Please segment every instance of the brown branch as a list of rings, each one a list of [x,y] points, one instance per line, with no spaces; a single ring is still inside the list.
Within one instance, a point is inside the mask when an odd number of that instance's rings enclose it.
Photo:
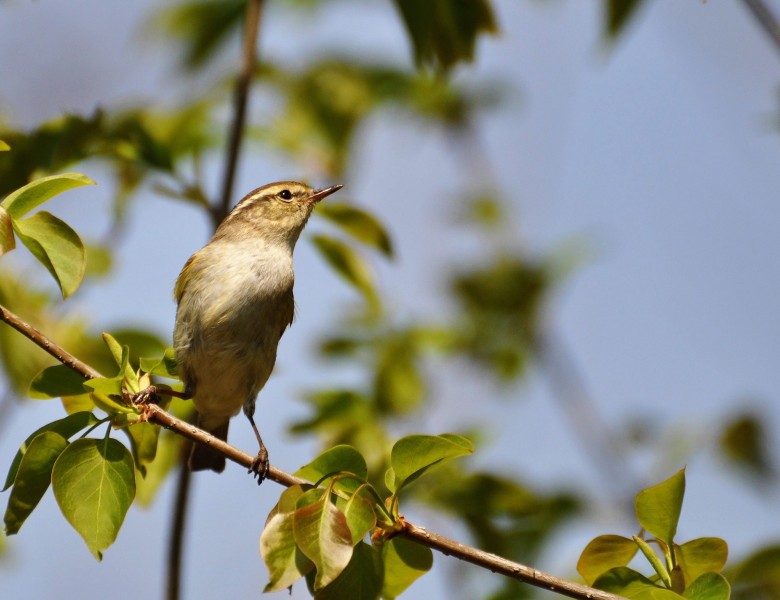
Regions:
[[[182,567],[183,557],[183,543],[187,522],[187,511],[191,480],[191,473],[187,466],[187,460],[193,443],[187,441],[182,445],[178,467],[178,477],[176,483],[174,503],[174,511],[169,532],[168,549],[168,574],[166,584],[166,599],[171,600],[178,600],[181,596]]]
[[[480,567],[532,585],[574,598],[594,600],[621,600],[620,596],[571,582],[521,564],[458,542],[407,521],[404,529],[399,534],[407,539]],[[159,425],[193,442],[208,445],[224,455],[228,459],[249,469],[255,457],[240,450],[187,422],[180,420],[153,403],[141,407],[143,417],[149,422]],[[0,319],[9,324],[60,361],[87,379],[101,377],[101,374],[66,351],[50,340],[43,334],[0,304]],[[286,487],[309,482],[271,466],[267,478]]]
[[[762,27],[777,51],[780,52],[780,24],[775,16],[763,0],[744,0],[744,3],[751,12],[758,23]]]
[[[256,60],[256,50],[263,0],[251,0],[247,6],[243,41],[242,64],[238,75],[234,94],[233,117],[228,144],[227,158],[219,204],[213,208],[212,215],[213,223],[215,227],[222,221],[229,211],[239,154],[243,137],[249,93]]]

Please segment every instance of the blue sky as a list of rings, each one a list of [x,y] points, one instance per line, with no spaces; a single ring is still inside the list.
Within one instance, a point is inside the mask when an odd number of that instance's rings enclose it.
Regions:
[[[506,244],[542,255],[570,242],[582,250],[582,267],[559,288],[550,318],[575,358],[604,419],[616,428],[637,415],[669,432],[663,456],[639,456],[631,463],[637,475],[662,478],[688,462],[688,485],[680,539],[710,535],[725,537],[737,557],[759,543],[780,539],[776,516],[777,489],[757,497],[704,452],[687,456],[673,441],[672,430],[688,427],[695,442],[711,439],[719,423],[740,405],[763,409],[771,432],[777,433],[780,321],[777,317],[780,177],[777,120],[778,56],[739,2],[650,2],[615,48],[606,49],[599,36],[599,4],[561,0],[544,2],[496,1],[502,36],[481,42],[476,66],[458,73],[471,86],[499,77],[512,90],[504,106],[479,117],[479,134],[497,179],[511,202],[512,232]],[[12,122],[32,125],[68,109],[87,113],[95,107],[182,93],[185,83],[173,78],[173,55],[157,64],[159,45],[142,32],[151,2],[88,1],[77,5],[45,1],[5,4],[0,21],[0,106]],[[480,258],[478,241],[452,223],[453,197],[469,184],[442,131],[401,122],[391,113],[375,118],[362,132],[345,193],[387,222],[399,254],[391,265],[376,261],[382,289],[402,320],[436,317],[448,268]],[[583,453],[542,376],[535,371],[522,385],[502,391],[473,372],[441,365],[433,367],[433,410],[419,422],[420,430],[435,433],[481,421],[496,441],[477,451],[477,464],[530,478],[545,490],[567,483],[603,500],[602,481]],[[86,585],[88,598],[111,591],[119,598],[154,596],[160,588],[171,491],[167,486],[151,511],[131,510],[117,542],[96,565],[49,495],[12,543],[10,560],[0,563],[0,596],[13,597],[73,596]],[[166,335],[172,328],[174,308],[170,290],[182,264],[208,237],[208,223],[194,211],[148,193],[136,201],[119,253],[118,270],[108,283],[68,300],[103,324],[144,323]],[[188,544],[186,598],[248,597],[266,582],[256,545],[263,521],[279,492],[271,487],[254,488],[236,467],[219,476],[197,476]],[[314,442],[289,438],[285,426],[306,412],[295,400],[304,389],[335,376],[311,360],[313,340],[333,327],[343,302],[355,298],[322,263],[304,237],[296,253],[298,320],[282,341],[277,372],[258,400],[264,437],[276,465],[292,471],[313,456]],[[404,35],[389,8],[380,3],[336,2],[324,11],[322,21],[269,8],[264,21],[261,53],[293,61],[320,47],[360,48],[401,63],[408,60]],[[81,168],[101,184],[94,190],[57,199],[50,208],[83,232],[106,228],[109,185],[98,165]],[[540,568],[570,575],[579,551],[593,534],[630,531],[604,510],[557,542]],[[15,413],[0,439],[0,457],[10,457],[27,432],[56,416],[54,404],[30,402]],[[246,156],[236,190],[248,190],[271,180],[303,177],[283,161],[263,155]],[[452,559],[436,557],[434,570],[404,597],[457,597],[445,578],[457,567]],[[230,440],[241,448],[255,447],[250,428],[236,420]],[[463,535],[434,514],[414,512],[408,516],[447,533]],[[207,166],[213,190],[221,162]]]

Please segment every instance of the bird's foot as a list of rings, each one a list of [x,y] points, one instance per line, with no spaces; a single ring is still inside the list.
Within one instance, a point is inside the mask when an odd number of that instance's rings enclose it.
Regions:
[[[160,405],[160,398],[158,394],[161,390],[157,386],[151,385],[144,389],[130,396],[130,402],[136,406],[144,406],[150,404]]]
[[[254,459],[247,473],[252,473],[255,478],[256,476],[258,485],[262,483],[266,478],[268,474],[270,466],[268,458],[268,453],[264,446],[261,448],[257,455]]]

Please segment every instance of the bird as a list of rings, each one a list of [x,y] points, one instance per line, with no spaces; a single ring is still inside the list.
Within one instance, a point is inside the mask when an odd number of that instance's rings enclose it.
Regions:
[[[269,470],[268,454],[254,419],[257,396],[265,385],[275,365],[279,341],[294,318],[294,285],[293,253],[296,243],[316,204],[343,187],[338,185],[317,189],[295,181],[283,181],[262,186],[248,193],[222,221],[207,244],[187,260],[175,284],[174,295],[177,305],[174,333],[174,349],[179,375],[184,384],[183,396],[191,398],[197,411],[197,426],[222,440],[227,440],[230,419],[242,409],[257,437],[259,450],[249,470],[261,484]],[[188,462],[192,471],[208,470],[223,472],[226,458],[209,445],[195,443]]]

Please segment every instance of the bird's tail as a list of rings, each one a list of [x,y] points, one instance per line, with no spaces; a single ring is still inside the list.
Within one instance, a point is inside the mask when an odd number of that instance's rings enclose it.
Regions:
[[[225,456],[205,444],[194,443],[193,445],[188,464],[191,471],[211,470],[219,473],[223,471],[225,467]],[[221,440],[226,441],[228,433],[229,419],[215,426],[204,426],[202,418],[198,414],[198,427],[210,433]]]

